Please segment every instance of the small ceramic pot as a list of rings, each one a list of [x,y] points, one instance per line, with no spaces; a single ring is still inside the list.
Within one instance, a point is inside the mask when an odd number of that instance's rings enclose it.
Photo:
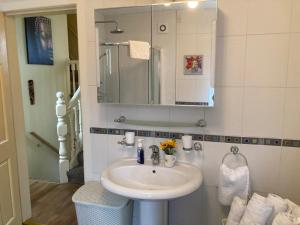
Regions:
[[[165,158],[165,166],[170,168],[173,167],[174,167],[176,160],[176,156],[174,155],[167,155],[166,153]]]

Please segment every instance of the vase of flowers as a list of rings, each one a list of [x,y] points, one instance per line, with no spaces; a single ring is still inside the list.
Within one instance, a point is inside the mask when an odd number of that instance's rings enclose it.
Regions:
[[[160,145],[161,150],[164,151],[165,155],[165,166],[168,167],[173,167],[175,165],[176,159],[176,155],[175,157],[176,152],[176,148],[177,144],[176,145],[176,140],[167,140],[163,142]]]

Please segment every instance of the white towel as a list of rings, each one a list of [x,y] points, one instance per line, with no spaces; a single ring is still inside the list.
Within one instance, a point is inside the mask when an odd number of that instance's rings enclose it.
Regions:
[[[287,201],[283,199],[279,196],[274,194],[269,194],[266,199],[267,203],[268,203],[273,206],[273,210],[272,214],[269,218],[267,222],[267,225],[272,225],[272,223],[277,214],[281,212],[286,212],[288,208],[288,206]]]
[[[150,44],[147,42],[138,41],[134,41],[130,40],[129,42],[129,46],[130,56],[131,58],[136,59],[149,60],[150,58]]]
[[[266,198],[263,197],[257,194],[254,194],[248,204],[244,214],[239,225],[245,225],[254,224],[265,225],[268,219],[271,215],[273,210],[273,206],[268,203],[267,204]]]
[[[288,213],[283,213],[284,212],[277,214],[277,215],[274,220],[272,224],[273,225],[296,225],[298,224],[296,219],[290,214]]]
[[[287,201],[288,208],[287,212],[290,213],[292,213],[293,209],[297,207],[298,207],[298,205],[290,200],[289,199],[285,199],[286,203]]]
[[[239,224],[244,213],[247,205],[247,201],[243,199],[239,198],[241,197],[235,196],[231,205],[230,211],[228,217],[226,225],[239,225]]]
[[[300,207],[298,206],[294,208],[293,207],[292,214],[295,218],[299,218],[300,220]]]
[[[238,167],[234,169],[229,168],[227,165],[223,164],[220,166],[219,181],[218,190],[219,194],[218,196],[221,204],[226,206],[231,205],[232,202],[234,197],[237,196],[243,199],[247,199],[248,197],[250,186],[249,170],[247,166],[244,166]]]

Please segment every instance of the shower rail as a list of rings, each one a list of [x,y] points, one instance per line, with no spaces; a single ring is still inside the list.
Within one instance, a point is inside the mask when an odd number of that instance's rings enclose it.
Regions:
[[[129,42],[105,42],[103,43],[99,44],[102,46],[129,46]]]

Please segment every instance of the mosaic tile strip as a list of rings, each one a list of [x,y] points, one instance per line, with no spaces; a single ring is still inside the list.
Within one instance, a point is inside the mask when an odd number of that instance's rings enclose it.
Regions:
[[[230,143],[241,144],[242,138],[241,137],[231,136],[225,136],[225,141],[226,143]]]
[[[229,136],[215,135],[193,134],[188,134],[192,136],[193,140],[197,141],[218,142],[238,144],[264,145],[274,146],[278,146],[293,147],[300,148],[300,140],[291,140],[285,139],[267,138],[249,137]],[[138,136],[144,137],[165,138],[181,139],[184,133],[172,132],[154,131],[142,130],[120,129],[110,128],[106,128],[90,127],[90,133],[97,134],[123,135],[124,135],[126,131],[133,131]]]
[[[282,145],[286,147],[300,147],[300,140],[283,140],[283,141]]]

